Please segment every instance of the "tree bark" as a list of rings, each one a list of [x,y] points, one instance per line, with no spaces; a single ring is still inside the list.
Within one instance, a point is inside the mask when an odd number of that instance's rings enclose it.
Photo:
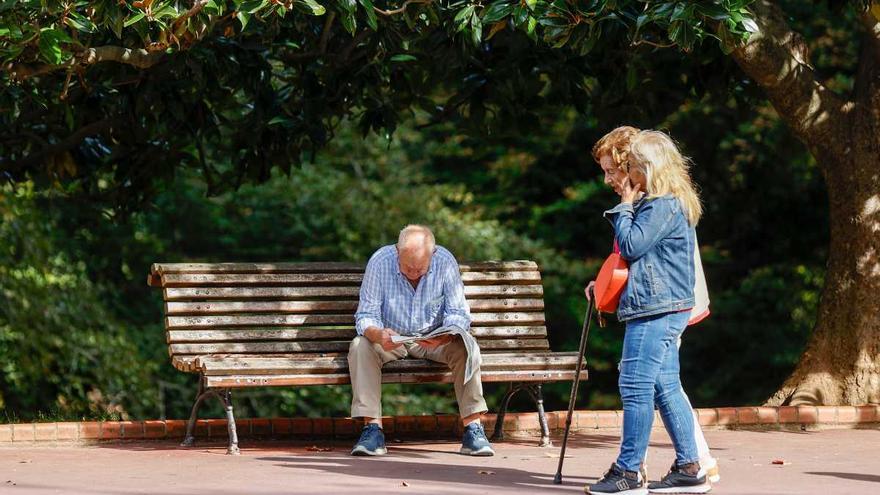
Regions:
[[[826,277],[813,334],[794,371],[778,391],[767,400],[768,405],[812,404],[851,405],[880,402],[880,251],[880,52],[878,48],[876,24],[867,19],[855,89],[850,100],[834,93],[817,81],[802,38],[788,27],[780,9],[770,1],[759,1],[753,5],[760,30],[745,44],[734,51],[733,56],[746,73],[761,85],[774,107],[816,158],[827,183],[831,223]]]

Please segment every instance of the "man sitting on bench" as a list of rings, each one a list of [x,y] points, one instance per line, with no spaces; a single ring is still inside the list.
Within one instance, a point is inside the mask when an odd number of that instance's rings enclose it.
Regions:
[[[369,261],[364,274],[356,317],[357,336],[351,342],[348,357],[353,395],[351,417],[364,417],[365,423],[360,439],[352,450],[351,455],[384,455],[386,451],[381,416],[381,368],[386,363],[411,356],[417,359],[426,359],[446,364],[452,370],[456,397],[464,429],[463,441],[460,454],[492,457],[494,453],[479,418],[487,409],[483,395],[478,358],[471,378],[465,383],[465,371],[468,359],[468,352],[460,336],[446,335],[412,343],[400,344],[392,342],[392,335],[413,335],[427,328],[456,327],[468,331],[471,320],[457,261],[447,249],[436,245],[433,233],[426,226],[408,225],[400,233],[397,245],[384,246],[375,252]]]

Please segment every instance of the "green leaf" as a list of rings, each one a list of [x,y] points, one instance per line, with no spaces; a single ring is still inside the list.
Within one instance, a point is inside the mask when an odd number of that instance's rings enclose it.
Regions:
[[[755,33],[759,31],[759,28],[757,24],[753,19],[749,18],[743,18],[742,23],[745,29],[750,33]]]
[[[453,22],[457,24],[467,23],[469,18],[473,14],[474,10],[474,5],[470,5],[457,12]]]
[[[166,18],[174,18],[178,17],[179,13],[177,9],[170,5],[166,5],[152,14],[153,19],[160,20]],[[268,0],[266,3],[268,4]]]
[[[295,9],[306,14],[311,15],[318,16],[326,14],[326,8],[315,0],[296,0],[293,5]]]
[[[353,15],[356,10],[357,4],[356,0],[337,0],[337,4],[344,9],[344,11],[348,13]]]
[[[474,13],[471,18],[470,22],[472,39],[474,45],[479,46],[482,40],[482,24],[479,16]]]
[[[530,37],[534,34],[535,28],[537,24],[537,20],[535,17],[529,16],[527,26],[527,33]]]
[[[407,54],[399,54],[392,56],[390,59],[391,62],[402,62],[417,61],[417,58],[411,55]]]
[[[124,27],[128,27],[136,23],[145,17],[145,13],[141,12],[125,20],[124,24],[123,25]]]
[[[359,0],[360,3],[365,10],[367,18],[367,22],[371,29],[376,30],[378,29],[377,17],[372,0]]]
[[[86,17],[79,15],[75,13],[71,13],[65,20],[65,23],[69,26],[80,31],[88,33],[92,33],[96,31],[96,26]]]
[[[535,7],[537,3],[537,0],[525,0],[526,5],[530,11],[534,11]]]
[[[485,10],[482,18],[483,24],[493,24],[510,15],[514,10],[514,5],[509,3],[505,0],[499,0],[492,4]]]
[[[719,23],[718,32],[720,40],[720,47],[722,51],[725,55],[730,54],[734,49],[737,42],[736,38],[730,31],[726,24],[722,22],[723,23]]]
[[[239,11],[245,12],[249,14],[254,14],[261,10],[272,3],[268,0],[250,0],[242,3],[240,7],[239,6]]]
[[[357,25],[355,15],[349,12],[341,14],[341,21],[346,31],[353,35],[355,34],[356,29]]]
[[[113,31],[117,38],[122,39],[122,31],[123,27],[124,17],[121,13],[117,12],[112,22],[111,27]]]
[[[245,29],[252,15],[245,12],[239,11],[236,14],[236,16],[240,22],[242,26],[242,31]]]
[[[277,116],[273,118],[267,123],[267,126],[270,126],[278,124],[285,124],[291,121],[287,117],[281,116]]]
[[[212,13],[216,14],[220,12],[220,6],[217,2],[216,0],[209,0],[205,6],[204,9],[207,13]]]
[[[527,8],[520,6],[515,9],[514,12],[515,24],[520,27],[526,23],[529,13]]]
[[[63,61],[62,53],[61,43],[72,41],[68,35],[58,30],[50,28],[43,28],[40,33],[38,45],[39,50],[44,59],[55,65],[59,64]]]

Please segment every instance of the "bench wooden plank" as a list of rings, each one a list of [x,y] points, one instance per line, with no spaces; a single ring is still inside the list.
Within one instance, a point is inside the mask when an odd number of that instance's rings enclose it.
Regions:
[[[230,314],[228,313],[317,313],[326,312],[333,313],[343,311],[355,311],[359,302],[355,299],[349,300],[317,301],[285,300],[277,301],[235,301],[167,302],[165,306],[166,315]],[[540,310],[544,309],[543,299],[507,299],[482,299],[467,301],[472,312],[486,312],[491,311],[525,309]]]
[[[282,353],[347,351],[350,344],[349,340],[343,341],[291,341],[269,342],[235,342],[213,343],[173,343],[169,345],[171,355],[190,354],[201,355],[219,353],[223,354],[244,353]],[[503,349],[526,350],[545,350],[550,348],[547,339],[478,339],[481,351]]]
[[[276,274],[207,274],[172,273],[162,275],[162,284],[166,287],[184,287],[259,285],[263,286],[282,285],[359,285],[362,279],[362,274],[354,273],[298,273]]]
[[[355,286],[345,287],[196,287],[166,288],[164,292],[164,300],[169,301],[219,300],[282,299],[316,298],[344,298],[359,297],[359,287]],[[541,284],[533,285],[465,285],[465,296],[469,299],[532,297],[543,297],[543,288]]]
[[[282,301],[228,301],[182,302],[166,302],[164,311],[169,315],[187,315],[245,313],[324,313],[354,312],[358,305],[358,300],[320,301],[295,301],[286,300]]]
[[[265,374],[338,373],[348,371],[348,362],[346,356],[314,357],[305,359],[287,358],[264,358],[252,356],[245,358],[228,357],[221,359],[209,356],[197,358],[195,366],[209,375]],[[488,354],[483,356],[482,371],[500,370],[537,370],[574,368],[577,363],[577,352],[572,353],[508,353]],[[384,364],[383,372],[446,370],[445,364],[419,359],[404,359]]]
[[[172,316],[166,317],[166,328],[170,330],[179,329],[203,329],[219,327],[264,326],[346,325],[354,324],[355,318],[353,314],[312,314],[308,315],[290,314],[269,314],[263,315],[237,314],[235,315],[186,316]],[[471,315],[472,325],[477,326],[500,325],[514,322],[522,325],[544,323],[544,312],[502,312],[500,313],[475,313]]]
[[[168,343],[201,342],[242,341],[265,340],[295,340],[299,341],[316,340],[338,340],[353,339],[356,335],[355,327],[303,327],[299,328],[244,328],[197,330],[169,330],[166,335]],[[475,327],[471,328],[471,334],[481,339],[519,337],[520,338],[544,338],[548,335],[545,326],[505,326],[503,327]]]
[[[266,286],[283,285],[358,285],[362,280],[362,274],[354,273],[242,273],[238,274],[218,273],[168,273],[161,275],[162,285],[166,287],[205,286],[231,286],[254,285]],[[511,284],[523,284],[541,282],[540,271],[476,271],[462,273],[461,276],[464,283],[487,285],[500,282]]]
[[[241,375],[209,376],[205,377],[207,388],[233,388],[263,386],[290,386],[340,384],[350,384],[350,377],[348,373],[340,374],[271,375]],[[482,383],[497,382],[536,382],[569,381],[574,379],[575,370],[532,370],[530,371],[490,371],[481,373],[481,379]],[[425,372],[423,373],[382,373],[382,383],[453,383],[452,372]],[[581,370],[580,375],[582,380],[588,380],[588,370]]]
[[[151,266],[151,273],[159,275],[175,273],[295,273],[346,272],[363,273],[365,265],[361,263],[341,262],[301,262],[297,263],[156,263]],[[538,266],[534,261],[523,260],[507,261],[467,262],[460,263],[461,272],[486,270],[499,271],[510,271],[537,270]]]

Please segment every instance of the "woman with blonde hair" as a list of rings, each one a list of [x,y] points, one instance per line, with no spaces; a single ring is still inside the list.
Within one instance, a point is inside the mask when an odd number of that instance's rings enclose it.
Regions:
[[[688,171],[688,162],[668,136],[661,132],[622,127],[611,132],[598,143],[593,152],[605,172],[605,180],[621,197],[621,204],[603,214],[613,225],[621,256],[629,263],[629,277],[618,306],[618,319],[626,324],[619,383],[624,413],[621,448],[617,460],[597,483],[585,487],[586,493],[706,493],[712,489],[700,469],[699,454],[694,436],[695,418],[679,377],[678,341],[687,324],[694,301],[694,270],[695,228],[702,214],[702,206]],[[659,482],[650,484],[646,491],[644,476],[638,472],[646,454],[656,403],[676,450],[676,459],[669,473]]]

